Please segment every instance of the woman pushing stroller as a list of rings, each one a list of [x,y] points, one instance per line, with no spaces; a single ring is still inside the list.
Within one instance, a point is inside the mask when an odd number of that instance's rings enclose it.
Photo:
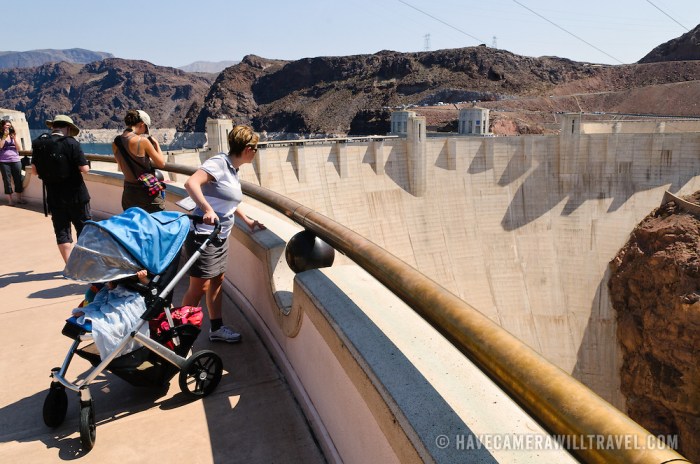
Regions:
[[[226,266],[228,250],[228,239],[234,223],[234,216],[241,218],[253,232],[257,229],[265,229],[264,225],[247,217],[238,207],[243,197],[238,171],[243,164],[252,162],[258,150],[257,145],[259,137],[250,126],[236,125],[228,135],[229,152],[216,155],[204,162],[199,168],[185,183],[185,187],[190,197],[196,204],[194,215],[202,215],[204,224],[192,224],[185,245],[185,251],[188,256],[192,255],[212,231],[216,219],[220,222],[221,230],[217,237],[202,253],[199,259],[190,269],[189,287],[182,300],[182,306],[198,306],[201,299],[205,295],[211,325],[209,336],[209,340],[233,343],[241,341],[241,334],[222,324],[222,297],[221,290]]]

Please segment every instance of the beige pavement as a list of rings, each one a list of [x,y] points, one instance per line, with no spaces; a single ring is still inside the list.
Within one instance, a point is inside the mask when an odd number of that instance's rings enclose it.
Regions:
[[[166,392],[134,387],[109,373],[101,374],[90,387],[95,402],[97,436],[94,449],[88,453],[82,452],[78,430],[78,401],[76,393],[68,392],[68,411],[64,423],[56,429],[46,427],[42,419],[42,406],[50,381],[50,369],[61,365],[72,341],[61,334],[64,319],[81,300],[85,285],[62,278],[63,264],[55,244],[50,218],[44,218],[39,204],[26,208],[11,208],[3,202],[0,206],[0,235],[3,246],[0,263],[0,336],[2,351],[0,362],[0,463],[48,463],[78,459],[83,462],[115,463],[150,462],[188,463],[233,463],[237,462],[270,463],[325,462],[306,421],[285,380],[247,320],[229,301],[225,301],[225,321],[241,331],[244,341],[238,345],[213,344],[201,335],[192,349],[212,349],[222,356],[225,374],[215,392],[203,400],[190,401],[180,392],[176,376]],[[76,356],[68,372],[67,378],[74,380],[91,368],[87,362]],[[185,281],[176,290],[174,301],[179,301]]]

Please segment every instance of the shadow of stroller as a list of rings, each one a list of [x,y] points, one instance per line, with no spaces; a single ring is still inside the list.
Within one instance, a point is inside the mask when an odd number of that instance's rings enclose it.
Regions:
[[[85,293],[86,288],[85,284],[76,284],[72,283],[64,286],[38,291],[28,295],[29,298],[52,299],[70,296],[79,296]]]
[[[82,448],[79,432],[79,394],[68,391],[68,408],[64,421],[57,428],[48,428],[43,421],[43,404],[48,392],[44,389],[0,409],[0,430],[4,431],[0,438],[0,442],[29,442],[40,441],[49,449],[54,448],[58,450],[58,457],[62,460],[70,460],[77,459],[89,453]],[[121,420],[136,414],[156,408],[170,410],[198,400],[187,396],[178,390],[176,381],[171,395],[170,384],[159,387],[134,387],[106,370],[91,383],[91,391],[95,404],[96,424],[98,428],[102,425]],[[89,373],[89,370],[79,376],[79,380]]]

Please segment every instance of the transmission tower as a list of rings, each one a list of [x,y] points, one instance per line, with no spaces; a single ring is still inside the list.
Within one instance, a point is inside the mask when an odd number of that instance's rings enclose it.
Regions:
[[[430,35],[429,33],[424,35],[424,47],[425,51],[430,51]]]
[[[493,36],[492,41],[492,48],[497,49],[497,37],[495,36]]]

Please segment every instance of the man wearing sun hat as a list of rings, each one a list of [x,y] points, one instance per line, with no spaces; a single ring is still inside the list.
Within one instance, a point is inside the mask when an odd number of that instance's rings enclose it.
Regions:
[[[62,181],[44,182],[47,206],[50,211],[59,252],[66,263],[73,247],[71,224],[75,227],[77,238],[80,234],[86,221],[91,219],[90,204],[90,197],[81,173],[89,172],[89,166],[79,142],[74,137],[78,135],[80,130],[68,115],[57,115],[54,119],[46,121],[46,125],[51,129],[50,139],[56,143],[56,148],[62,155],[62,161],[66,166],[67,175]],[[33,170],[41,178],[41,171],[33,164]],[[36,142],[32,142],[35,146],[34,151],[38,153]]]

